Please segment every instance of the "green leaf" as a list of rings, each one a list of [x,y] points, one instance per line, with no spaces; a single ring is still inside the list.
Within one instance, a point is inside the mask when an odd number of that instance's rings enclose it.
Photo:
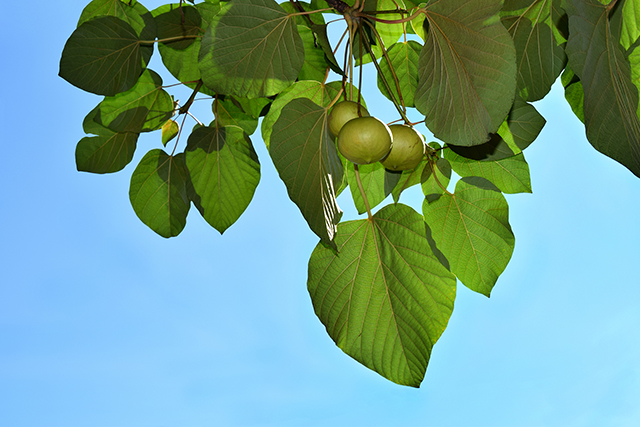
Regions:
[[[166,238],[177,236],[182,230],[186,224],[186,219],[190,206],[190,202],[187,196],[187,173],[183,152],[172,157],[160,149],[155,149],[148,152],[142,159],[134,171],[131,179],[129,195],[132,206],[139,219],[155,232]]]
[[[162,89],[162,78],[152,70],[146,69],[135,86],[127,91],[105,99],[97,106],[98,110],[94,121],[116,132],[141,132],[157,130],[174,114],[174,102],[170,95]]]
[[[219,126],[237,126],[241,128],[249,135],[253,134],[258,125],[258,119],[253,117],[249,114],[245,113],[241,106],[237,101],[230,97],[226,97],[223,99],[217,98],[213,104],[213,110]]]
[[[309,226],[321,239],[326,244],[335,245],[333,241],[338,223],[342,213],[336,201],[336,190],[342,182],[343,166],[338,154],[335,143],[329,134],[327,126],[327,110],[304,98],[299,98],[291,101],[282,108],[279,118],[274,124],[269,151],[275,166],[286,187],[290,198],[300,209]]]
[[[414,107],[414,94],[418,87],[418,78],[419,74],[418,67],[419,54],[423,46],[415,41],[409,41],[393,44],[388,51],[389,62],[385,56],[380,63],[380,67],[382,71],[382,75],[378,75],[378,87],[383,95],[392,100],[392,99],[383,82],[382,76],[385,78],[392,90],[393,95],[395,99],[400,100],[397,89],[391,69],[395,70],[405,107]]]
[[[612,29],[607,7],[594,0],[568,0],[566,9],[569,15],[570,37],[566,48],[569,59],[569,65],[579,78],[584,92],[584,121],[588,140],[597,150],[621,163],[637,176],[640,176],[640,121],[638,117],[638,90],[631,80],[631,67],[619,42],[619,34]]]
[[[196,37],[178,41],[157,44],[164,65],[175,78],[182,82],[197,82],[201,77],[198,60],[202,36],[213,19],[220,10],[220,4],[200,3],[194,7],[183,5],[182,9],[185,14],[185,21],[183,22],[178,4],[169,4],[161,6],[152,11],[158,24],[159,39],[167,39],[184,36]],[[214,93],[201,86],[201,92],[212,94]],[[189,83],[189,87],[195,87],[195,83]]]
[[[110,16],[102,16],[83,23],[74,31],[65,44],[61,58],[59,75],[73,85],[85,91],[101,95],[112,96],[130,89],[135,85],[151,55],[142,49],[140,40],[135,30],[126,22],[116,17]]]
[[[186,163],[190,178],[189,196],[206,221],[217,230],[222,233],[238,219],[250,203],[260,179],[260,165],[248,135],[241,128],[234,126],[225,127],[200,127],[194,130],[189,137],[185,151]]]
[[[420,179],[422,191],[425,196],[426,203],[430,203],[440,198],[446,191],[451,179],[452,169],[448,160],[444,158],[438,158],[435,163],[431,162],[426,165],[423,170]]]
[[[174,120],[168,119],[162,127],[161,134],[161,139],[164,146],[170,141],[178,135],[179,131],[179,126]]]
[[[77,26],[81,25],[85,22],[100,16],[114,16],[128,23],[134,29],[141,40],[154,40],[156,37],[156,29],[155,22],[149,11],[140,3],[130,5],[121,0],[92,0],[84,9],[79,19]],[[149,50],[148,55],[150,57],[154,47],[151,45],[143,48]]]
[[[328,106],[331,102],[338,94],[341,87],[341,82],[332,82],[327,85],[316,81],[301,81],[295,83],[278,95],[272,104],[269,111],[263,120],[261,129],[264,142],[269,148],[273,125],[278,119],[284,106],[288,104],[291,100],[299,98],[305,98],[309,99],[319,106]],[[353,91],[356,95],[358,91]]]
[[[405,190],[411,187],[420,183],[421,176],[424,169],[428,163],[423,161],[419,166],[411,170],[401,172],[400,178],[394,187],[392,191],[393,198],[395,203],[399,201],[401,193]]]
[[[481,178],[463,178],[457,182],[455,194],[447,193],[431,203],[425,201],[423,205],[423,213],[437,247],[446,257],[450,265],[451,270],[465,286],[488,297],[500,274],[504,271],[514,249],[515,239],[508,221],[508,205],[503,195],[489,182]]]
[[[390,192],[388,192],[385,183],[387,176],[384,166],[379,162],[366,165],[360,165],[358,167],[363,188],[368,200],[370,209],[372,209],[383,201]],[[350,161],[346,163],[346,170],[347,180],[352,196],[353,200],[359,214],[364,214],[367,210],[355,176],[355,165]]]
[[[315,312],[338,347],[359,362],[395,383],[418,388],[424,376],[433,346],[444,330],[452,313],[456,289],[456,279],[439,262],[430,249],[425,233],[424,222],[419,214],[405,204],[387,205],[373,216],[372,220],[365,219],[340,223],[336,237],[338,253],[318,243],[309,260],[308,286]]]
[[[446,159],[448,159],[453,170],[459,175],[463,177],[477,176],[485,178],[490,181],[503,192],[508,194],[519,193],[532,193],[528,163],[526,162],[522,153],[511,157],[494,161],[479,161],[465,158],[457,154],[450,149],[446,149],[444,153]]]
[[[209,26],[202,40],[199,58],[199,63],[202,79],[207,87],[219,94],[253,98],[275,95],[291,85],[298,76],[304,62],[304,50],[303,43],[297,31],[295,20],[272,0],[235,0],[226,5]]]
[[[117,172],[121,170],[131,162],[137,145],[138,134],[126,132],[118,133],[111,132],[111,135],[102,135],[82,138],[77,145],[75,154],[77,170],[81,171],[101,174]]]
[[[561,79],[565,92],[565,97],[575,115],[584,123],[584,92],[580,80],[570,68],[566,67],[562,75]]]
[[[496,132],[508,113],[513,103],[516,85],[516,55],[512,39],[497,15],[502,5],[502,0],[435,0],[427,5],[426,17],[429,27],[419,60],[419,85],[415,94],[415,104],[419,111],[425,115],[425,123],[436,137],[448,143],[464,146],[478,145],[488,141],[490,133]]]
[[[564,49],[565,39],[556,40],[554,34],[561,25],[565,14],[560,6],[561,0],[506,0],[501,15],[503,23],[513,38],[517,55],[517,69],[518,75],[517,86],[520,96],[526,101],[535,101],[543,98],[550,90],[552,85],[566,65],[567,58]]]
[[[477,160],[494,161],[511,157],[521,152],[526,148],[536,139],[546,122],[545,120],[532,105],[517,97],[508,116],[495,134],[491,134],[488,142],[480,145],[469,147],[463,147],[450,144],[446,146],[459,155],[470,159]]]

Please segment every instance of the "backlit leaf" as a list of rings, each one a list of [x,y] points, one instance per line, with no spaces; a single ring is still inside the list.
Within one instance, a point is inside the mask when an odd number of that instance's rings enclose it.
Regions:
[[[176,236],[180,233],[186,224],[186,219],[190,206],[190,202],[187,196],[187,172],[183,153],[171,157],[161,149],[155,149],[148,152],[142,159],[134,171],[131,179],[129,196],[133,209],[140,220],[155,232],[165,238]]]
[[[260,179],[260,164],[248,136],[241,128],[234,126],[225,127],[200,127],[194,130],[189,137],[185,153],[187,167],[190,178],[189,197],[208,223],[222,233],[236,221],[249,205]]]
[[[423,47],[415,41],[409,41],[393,44],[388,51],[388,55],[391,65],[385,56],[380,62],[380,66],[382,74],[388,83],[395,98],[391,98],[384,84],[380,75],[378,75],[378,87],[383,94],[388,98],[400,101],[396,84],[391,70],[393,69],[397,77],[405,107],[414,107],[414,94],[418,86],[418,60],[420,51]]]
[[[489,182],[481,178],[463,178],[457,182],[455,194],[447,193],[429,204],[426,200],[423,205],[423,213],[437,247],[444,255],[450,264],[451,270],[464,285],[475,291],[488,296],[500,275],[506,267],[514,249],[515,239],[508,221],[508,205],[503,195]]]
[[[101,174],[117,172],[121,170],[131,162],[135,151],[139,134],[134,133],[124,132],[119,133],[111,132],[111,135],[102,135],[82,138],[77,145],[75,154],[77,170],[81,171]]]
[[[372,220],[365,219],[340,223],[336,237],[338,253],[321,244],[315,247],[309,262],[308,286],[315,312],[338,347],[359,362],[393,382],[418,388],[424,376],[433,346],[444,331],[452,312],[457,282],[453,275],[442,266],[430,249],[421,215],[406,205],[387,205],[375,214]]]

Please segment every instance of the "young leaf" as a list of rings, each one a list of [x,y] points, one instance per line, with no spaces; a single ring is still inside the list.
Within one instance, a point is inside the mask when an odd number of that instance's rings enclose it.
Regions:
[[[121,170],[131,162],[135,151],[139,134],[127,132],[121,132],[119,133],[111,132],[110,135],[102,135],[82,138],[77,145],[75,154],[77,170],[81,171],[101,174],[117,172]]]
[[[296,27],[295,19],[289,15],[273,0],[236,0],[228,3],[214,19],[202,39],[199,58],[199,63],[202,79],[207,87],[219,94],[232,95],[250,98],[263,97],[277,94],[293,83],[298,76],[304,62],[304,47]]]
[[[508,205],[503,195],[489,182],[481,178],[463,178],[457,182],[455,194],[447,193],[430,203],[425,200],[423,207],[424,218],[432,233],[433,239],[450,264],[451,270],[465,286],[488,297],[499,276],[504,270],[513,252],[515,239],[508,221]]]
[[[194,130],[189,137],[185,153],[187,167],[190,178],[189,197],[208,223],[222,233],[236,221],[249,205],[260,179],[260,164],[248,136],[241,128],[234,126],[225,127],[200,127]]]
[[[498,14],[502,5],[502,0],[442,0],[430,2],[427,6],[426,17],[429,27],[419,60],[419,84],[415,94],[415,104],[419,111],[425,115],[425,123],[436,137],[448,143],[465,146],[479,145],[487,141],[490,133],[496,132],[512,106],[516,87],[516,56],[512,38],[500,22]]]
[[[148,61],[148,55],[144,56],[141,47],[140,40],[135,30],[126,22],[114,16],[102,16],[83,23],[74,31],[65,44],[61,58],[59,75],[73,85],[85,91],[101,95],[112,96],[128,90],[135,85]]]
[[[537,0],[533,1],[513,0],[506,0],[501,14],[502,22],[512,36],[516,48],[518,77],[517,84],[519,95],[526,101],[535,101],[543,98],[550,91],[551,86],[560,74],[566,64],[567,60],[564,49],[565,39],[556,40],[554,33],[558,31],[565,14],[560,6],[561,0]]]
[[[335,143],[329,134],[327,126],[327,110],[304,98],[299,98],[291,101],[282,108],[279,118],[274,124],[269,151],[275,166],[288,191],[289,197],[300,209],[311,229],[327,244],[335,246],[333,242],[337,225],[342,213],[336,201],[336,190],[342,182],[343,166],[338,154]]]
[[[136,214],[144,224],[163,237],[167,238],[177,236],[182,230],[186,224],[186,219],[190,206],[190,202],[187,196],[187,174],[183,152],[172,157],[160,149],[155,149],[148,152],[142,159],[134,171],[131,179],[129,195],[132,206]]]
[[[569,65],[579,78],[584,92],[584,121],[588,140],[597,150],[621,163],[636,175],[640,177],[640,121],[637,114],[639,97],[637,87],[631,82],[631,67],[619,42],[619,33],[613,32],[607,7],[594,0],[568,0],[566,9],[569,14],[570,37],[566,48],[569,59]]]
[[[167,143],[177,136],[179,132],[179,125],[174,120],[168,119],[162,127],[161,132],[161,136],[162,144],[166,147]]]
[[[414,94],[418,86],[418,60],[422,45],[415,41],[409,41],[407,42],[397,43],[391,46],[388,51],[388,56],[391,61],[391,65],[386,57],[381,60],[380,65],[383,76],[378,75],[378,87],[383,95],[392,100],[382,80],[382,76],[385,78],[391,88],[396,100],[400,99],[398,94],[396,85],[391,70],[394,70],[398,79],[403,101],[406,107],[414,107]]]
[[[127,91],[105,99],[97,106],[98,110],[94,119],[98,123],[116,132],[141,132],[157,130],[174,114],[174,103],[171,97],[162,87],[162,79],[158,74],[148,68],[143,73],[134,87]]]
[[[376,213],[372,220],[364,219],[339,224],[336,239],[338,254],[320,243],[312,253],[309,263],[308,286],[315,312],[338,347],[354,359],[388,379],[399,384],[418,387],[423,379],[433,346],[446,327],[453,309],[456,287],[455,277],[440,264],[429,247],[422,218],[417,212],[404,204],[387,205]]]

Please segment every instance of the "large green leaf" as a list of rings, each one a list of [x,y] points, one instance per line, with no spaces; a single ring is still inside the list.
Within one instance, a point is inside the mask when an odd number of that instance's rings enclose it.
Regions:
[[[457,182],[455,194],[447,193],[429,204],[425,199],[423,206],[423,213],[437,247],[449,261],[451,270],[465,286],[488,297],[500,274],[506,267],[514,249],[515,239],[508,221],[508,205],[503,195],[489,182],[481,178],[463,178]]]
[[[503,192],[511,194],[516,193],[532,193],[528,163],[526,162],[522,153],[503,159],[491,161],[481,161],[465,158],[457,154],[449,149],[445,149],[445,156],[451,164],[453,170],[459,175],[465,177],[474,176],[483,177],[490,181]]]
[[[77,170],[87,172],[103,174],[116,172],[121,170],[131,162],[135,151],[139,134],[127,132],[112,133],[109,135],[103,135],[87,137],[82,138],[77,145],[75,154]]]
[[[385,56],[380,63],[380,67],[383,75],[378,75],[378,88],[387,98],[392,99],[400,100],[396,84],[391,70],[393,69],[398,80],[404,106],[409,107],[414,107],[414,94],[418,86],[418,60],[420,51],[422,47],[418,42],[414,41],[396,43],[389,48],[388,53],[389,61]],[[392,98],[382,80],[382,76],[386,79],[392,91],[394,99]]]
[[[425,116],[425,123],[436,137],[448,143],[465,146],[482,144],[489,139],[489,134],[496,131],[507,115],[513,102],[516,86],[516,56],[513,42],[508,32],[500,22],[498,15],[503,0],[435,0],[427,4],[425,24],[429,26],[425,42],[419,57],[419,85],[415,94],[415,105]]]
[[[148,69],[143,72],[137,84],[129,90],[104,99],[98,106],[94,121],[115,132],[140,132],[158,130],[174,113],[174,103],[171,97],[162,87],[162,78],[152,70]]]
[[[561,73],[567,61],[564,46],[566,39],[561,37],[557,40],[556,35],[562,27],[564,12],[560,6],[561,0],[506,0],[501,14],[503,23],[513,38],[517,55],[517,68],[518,76],[517,85],[520,96],[527,101],[535,101],[543,98],[550,90],[553,83]]]
[[[131,179],[129,195],[132,206],[140,220],[158,234],[166,238],[177,236],[182,230],[186,224],[186,219],[190,206],[190,202],[187,195],[187,172],[183,153],[173,156],[169,155],[160,149],[153,149],[144,156],[134,171]]]
[[[399,384],[418,387],[423,379],[433,346],[446,327],[453,309],[456,287],[455,277],[441,265],[432,252],[426,237],[424,223],[421,216],[407,205],[397,204],[386,206],[375,214],[372,220],[365,219],[340,223],[336,237],[338,253],[319,243],[309,261],[308,286],[315,312],[339,348],[364,365],[390,380]]]
[[[251,201],[260,179],[260,164],[248,136],[241,128],[234,126],[225,127],[200,127],[194,130],[189,137],[185,153],[187,167],[190,178],[189,197],[208,223],[222,233],[239,218]]]
[[[636,176],[640,176],[640,121],[638,117],[638,90],[631,80],[631,67],[619,40],[620,26],[615,32],[609,19],[609,8],[594,0],[568,0],[566,8],[569,15],[570,37],[566,48],[569,59],[569,65],[579,78],[584,92],[584,121],[588,140],[597,150],[621,163],[632,171]]]
[[[327,110],[305,98],[299,98],[291,101],[282,108],[279,118],[274,124],[269,151],[275,166],[288,191],[289,197],[300,209],[311,229],[327,244],[333,244],[336,228],[342,213],[336,201],[336,191],[342,182],[343,166],[338,154],[335,143],[329,134],[327,124]]]
[[[214,19],[205,34],[201,44],[199,62],[202,79],[206,86],[217,93],[252,98],[275,95],[293,83],[298,76],[304,62],[304,49],[302,41],[297,31],[295,20],[289,15],[273,0],[235,0],[228,3]]]
[[[85,22],[100,16],[114,16],[128,23],[136,32],[141,40],[154,40],[156,36],[156,26],[152,16],[148,10],[140,3],[136,2],[132,5],[127,2],[120,0],[93,0],[83,10],[77,25],[79,26]],[[153,50],[153,45],[142,47],[149,50],[148,55],[150,56]]]
[[[114,16],[101,16],[83,23],[74,31],[65,44],[61,58],[59,75],[73,85],[83,90],[100,95],[112,96],[130,89],[138,80],[150,56],[143,48],[136,32],[128,23]]]

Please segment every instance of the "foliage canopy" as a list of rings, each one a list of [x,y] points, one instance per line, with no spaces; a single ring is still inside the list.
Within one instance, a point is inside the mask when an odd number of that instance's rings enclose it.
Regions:
[[[630,0],[434,0],[419,3],[406,0],[314,0],[309,3],[296,0],[211,0],[163,5],[151,11],[135,0],[92,0],[85,8],[62,53],[59,76],[82,90],[105,97],[83,120],[84,137],[76,145],[77,170],[101,174],[119,172],[132,161],[140,133],[160,130],[160,147],[149,150],[132,172],[129,194],[133,209],[144,224],[163,237],[175,237],[184,229],[191,204],[221,234],[234,223],[249,205],[260,179],[260,164],[251,138],[260,126],[262,139],[291,199],[320,240],[309,260],[308,288],[316,314],[337,346],[356,360],[395,383],[417,387],[422,382],[433,346],[445,329],[453,309],[457,282],[487,297],[507,265],[516,245],[505,194],[532,192],[524,151],[536,138],[546,122],[531,103],[543,98],[560,76],[570,108],[584,124],[588,140],[598,150],[640,176],[640,21],[637,2]],[[361,93],[363,67],[375,67],[378,88],[399,113],[382,121],[413,126],[423,123],[437,140],[426,145],[424,158],[413,170],[389,171],[379,162],[357,165],[343,158],[328,127],[328,116],[338,101],[354,101],[365,107],[365,93]],[[158,73],[147,68],[156,46],[169,75],[194,91],[185,104],[179,106]],[[210,100],[215,120],[207,126],[189,112],[198,93]],[[337,196],[348,187],[356,208],[365,218],[343,222]],[[425,197],[420,211],[399,202],[403,191],[419,184]],[[346,28],[339,42],[330,42],[328,27],[340,23]],[[452,171],[461,177],[450,190]],[[197,123],[189,130],[186,117],[193,117]],[[412,123],[408,116],[420,113],[422,119]],[[372,212],[391,195],[393,201]]]

